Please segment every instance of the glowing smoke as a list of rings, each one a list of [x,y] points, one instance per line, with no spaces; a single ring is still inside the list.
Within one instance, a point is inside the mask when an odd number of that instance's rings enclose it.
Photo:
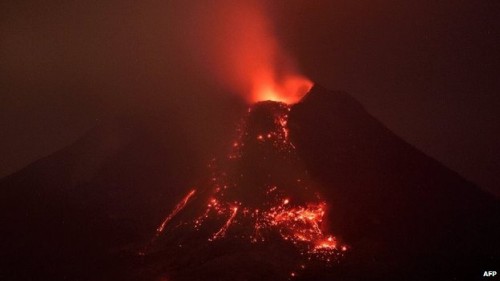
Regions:
[[[238,1],[223,0],[215,2],[205,1],[205,3],[198,3],[194,9],[189,20],[193,23],[189,44],[190,50],[197,62],[217,80],[227,90],[243,95],[249,103],[265,100],[281,101],[289,104],[298,102],[302,97],[312,86],[312,82],[299,73],[294,62],[278,42],[272,29],[272,25],[261,2],[254,0]]]

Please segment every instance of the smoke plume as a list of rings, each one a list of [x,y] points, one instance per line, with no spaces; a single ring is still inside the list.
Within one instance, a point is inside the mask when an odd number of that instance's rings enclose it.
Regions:
[[[196,62],[227,90],[244,96],[245,100],[251,103],[264,100],[271,100],[289,103],[296,103],[311,87],[313,83],[300,74],[293,60],[279,43],[273,31],[272,23],[263,3],[255,0],[237,1],[222,0],[215,3],[207,1],[196,4],[188,20],[191,24],[192,32],[189,36],[189,48]]]

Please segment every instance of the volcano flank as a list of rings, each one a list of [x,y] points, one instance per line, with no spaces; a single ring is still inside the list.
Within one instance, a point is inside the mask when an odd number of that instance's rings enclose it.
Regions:
[[[480,279],[483,271],[499,265],[500,209],[497,199],[421,152],[394,134],[364,110],[360,104],[346,93],[329,91],[316,84],[299,103],[292,105],[268,101],[259,102],[244,110],[233,137],[221,136],[229,150],[209,161],[195,154],[189,142],[176,122],[152,124],[151,120],[144,117],[102,125],[71,146],[37,162],[2,180],[1,218],[5,226],[1,242],[4,250],[0,275],[5,280],[49,279],[54,280],[460,280]]]

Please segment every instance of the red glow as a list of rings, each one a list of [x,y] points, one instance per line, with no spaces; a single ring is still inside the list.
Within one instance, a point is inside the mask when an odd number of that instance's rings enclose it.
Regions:
[[[220,228],[220,229],[217,233],[216,232],[212,238],[214,239],[218,239],[219,238],[224,237],[225,233],[231,224],[238,211],[238,207],[232,207],[231,209],[231,213],[228,219],[224,225],[224,226]]]
[[[172,212],[168,215],[157,229],[157,234],[160,234],[164,229],[167,224],[173,217],[177,215],[178,212],[182,210],[193,195],[195,194],[196,190],[193,189],[178,203]]]
[[[309,262],[316,261],[327,264],[338,261],[347,251],[347,247],[330,234],[325,231],[323,221],[328,208],[327,202],[307,186],[313,181],[298,169],[288,169],[291,167],[303,168],[295,162],[298,156],[288,134],[288,116],[291,106],[281,103],[265,103],[275,106],[269,115],[266,127],[243,127],[237,140],[231,143],[232,150],[226,160],[228,166],[217,167],[215,159],[210,165],[211,173],[207,180],[207,189],[200,188],[200,194],[206,193],[206,197],[198,196],[199,204],[190,205],[196,210],[187,216],[177,215],[186,205],[195,192],[195,189],[187,194],[157,229],[157,236],[163,231],[186,227],[188,231],[196,231],[209,243],[217,243],[229,239],[244,239],[251,243],[266,243],[280,241],[295,249],[300,256],[300,263],[292,265],[294,271],[286,273],[295,278],[301,274]],[[269,169],[252,174],[247,172],[256,167],[242,168],[242,164],[248,159],[262,161],[276,161],[276,166],[284,165],[287,169]],[[256,106],[255,111],[249,110],[249,118],[258,113]],[[257,181],[264,174],[265,182]],[[274,171],[281,177],[271,177]],[[252,185],[247,186],[247,175]],[[264,157],[251,158],[257,154]],[[288,179],[282,182],[281,176]],[[167,223],[173,227],[166,228]],[[171,221],[175,217],[176,222]],[[182,214],[191,213],[187,211]]]
[[[195,229],[199,230],[206,221],[220,221],[221,216],[226,221],[214,235],[208,241],[213,241],[225,237],[232,225],[237,225],[250,224],[254,233],[239,233],[238,237],[247,237],[251,242],[256,243],[267,241],[271,232],[278,233],[283,240],[288,241],[298,247],[302,254],[314,257],[326,262],[331,262],[336,260],[348,249],[342,245],[338,248],[338,242],[334,236],[325,233],[322,226],[327,207],[327,203],[319,198],[313,202],[298,204],[293,197],[288,197],[286,193],[287,187],[270,184],[265,190],[266,197],[265,201],[276,202],[270,205],[263,205],[258,208],[246,205],[243,198],[238,202],[229,201],[225,197],[230,190],[215,187],[204,214],[195,220]],[[291,156],[295,154],[295,149],[289,138],[288,131],[288,118],[289,106],[282,104],[280,112],[276,111],[272,117],[273,127],[270,131],[258,133],[247,139],[256,140],[261,146],[269,146],[285,155]],[[234,147],[228,158],[231,161],[240,161],[242,157],[242,152],[245,148],[245,139],[247,135],[243,130],[241,135],[234,143],[241,144]],[[216,177],[212,181],[215,186],[225,185],[224,176]],[[299,186],[306,183],[300,178],[295,180]],[[248,114],[253,114],[251,109]]]
[[[159,226],[157,227],[156,232],[152,239],[150,240],[148,245],[146,245],[140,252],[139,250],[139,255],[145,255],[151,245],[153,245],[158,238],[165,230],[165,228],[172,219],[183,209],[184,209],[187,204],[192,198],[196,192],[196,191],[197,190],[193,189],[187,193],[175,207],[165,218]]]
[[[293,60],[279,43],[272,29],[271,17],[267,15],[261,1],[251,0],[239,1],[221,0],[216,3],[205,4],[200,3],[193,15],[193,37],[190,43],[192,51],[200,61],[204,68],[229,90],[242,95],[250,103],[267,100],[278,101],[290,104],[298,102],[312,87],[312,82],[300,74]]]
[[[255,102],[269,100],[283,102],[289,104],[297,103],[312,87],[313,83],[305,77],[297,74],[286,74],[283,78],[279,79],[276,78],[276,70],[270,69],[267,70],[268,74],[263,74],[257,73],[252,80],[252,89],[250,101]]]
[[[337,245],[336,241],[334,237],[330,236],[325,239],[319,239],[316,241],[315,250],[322,250],[336,249]],[[344,249],[345,247],[346,246],[341,247]]]

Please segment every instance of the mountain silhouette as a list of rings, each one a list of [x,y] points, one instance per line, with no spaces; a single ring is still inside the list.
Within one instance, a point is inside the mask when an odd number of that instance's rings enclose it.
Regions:
[[[288,199],[298,208],[314,203],[326,202],[322,227],[348,246],[347,252],[332,265],[314,261],[299,273],[294,270],[304,255],[283,238],[283,229],[273,228],[266,235],[266,243],[252,243],[235,237],[249,232],[243,218],[235,215],[236,221],[229,221],[230,228],[221,229],[221,225],[228,221],[230,213],[206,223],[199,232],[187,225],[206,209],[206,203],[213,194],[212,172],[207,166],[209,159],[196,153],[182,120],[173,117],[162,120],[135,115],[105,121],[72,145],[32,164],[0,182],[3,230],[1,236],[2,253],[0,279],[11,280],[286,280],[466,280],[482,278],[482,273],[499,264],[500,211],[497,199],[398,137],[368,113],[355,99],[343,92],[333,92],[316,85],[297,105],[285,106],[272,102],[256,104],[250,113],[239,109],[247,125],[234,134],[220,134],[221,143],[230,147],[246,144],[235,163],[217,154],[217,178],[236,185],[241,189],[225,193],[228,202],[237,202],[254,210]],[[277,112],[287,115],[287,145],[261,145],[275,128],[269,116]],[[192,189],[197,190],[172,217],[165,230],[158,234],[157,228]],[[270,198],[266,193],[274,182],[284,192]],[[227,238],[210,242],[207,238],[221,230]]]

